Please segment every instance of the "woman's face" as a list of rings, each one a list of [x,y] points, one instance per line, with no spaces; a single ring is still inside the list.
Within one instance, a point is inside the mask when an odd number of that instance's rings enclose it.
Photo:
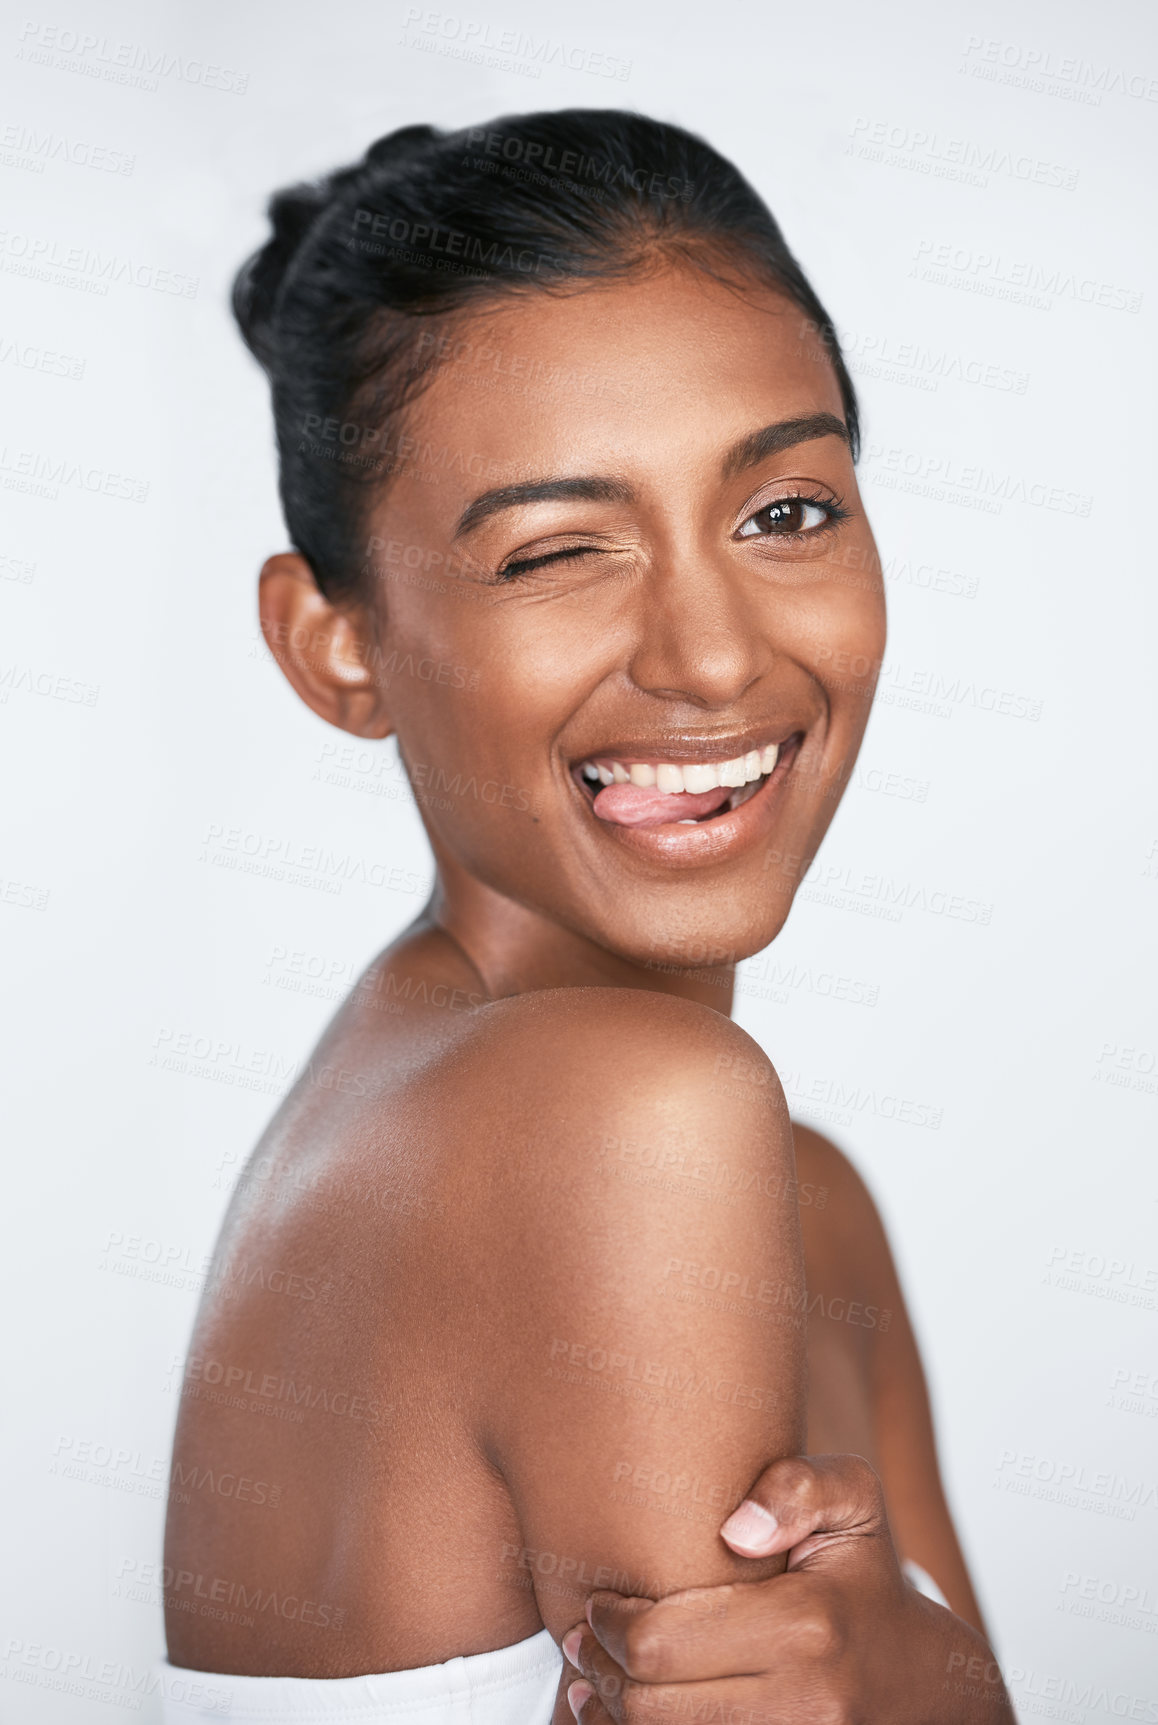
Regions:
[[[409,412],[392,479],[370,515],[374,648],[383,698],[439,861],[634,962],[719,963],[754,953],[773,939],[834,812],[861,741],[886,640],[879,562],[857,489],[834,371],[800,310],[762,286],[736,291],[685,265],[647,276],[560,294],[510,298],[446,335],[418,336],[435,375]],[[660,800],[683,783],[686,805]]]

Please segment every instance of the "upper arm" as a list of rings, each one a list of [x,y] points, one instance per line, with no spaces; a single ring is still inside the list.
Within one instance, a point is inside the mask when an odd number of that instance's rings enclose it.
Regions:
[[[485,1281],[487,1309],[494,1319],[489,1393],[480,1420],[485,1451],[507,1484],[524,1545],[504,1558],[531,1575],[542,1620],[558,1638],[581,1617],[584,1597],[596,1586],[652,1596],[752,1575],[752,1563],[732,1556],[719,1537],[718,1527],[768,1461],[803,1447],[804,1336],[781,1285],[802,1279],[790,1122],[775,1073],[755,1043],[720,1015],[660,996],[584,990],[585,999],[551,1000],[524,1014],[506,1048],[505,1145],[486,1234],[503,1245]],[[752,1178],[722,1185],[712,1179],[724,1163]]]
[[[954,1611],[984,1633],[984,1627],[944,1494],[925,1373],[886,1231],[870,1192],[850,1161],[820,1133],[795,1125],[797,1140],[807,1136],[809,1158],[829,1189],[828,1214],[846,1259],[855,1263],[859,1283],[881,1316],[871,1338],[869,1378],[877,1462],[897,1551],[921,1565],[938,1583]]]

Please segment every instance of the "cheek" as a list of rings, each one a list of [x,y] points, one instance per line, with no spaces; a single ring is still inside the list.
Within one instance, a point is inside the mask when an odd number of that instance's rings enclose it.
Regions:
[[[877,584],[854,586],[847,583],[832,583],[812,595],[804,612],[798,616],[796,646],[805,668],[825,687],[835,707],[848,699],[863,700],[871,697],[881,668],[886,642],[886,621],[883,594]]]
[[[407,760],[468,778],[475,775],[518,787],[532,795],[550,769],[551,744],[576,705],[574,672],[566,666],[566,655],[553,654],[502,626],[510,619],[492,619],[496,627],[458,631],[425,627],[395,632],[382,655],[390,714]],[[485,808],[466,803],[462,811],[470,821],[485,817]]]
[[[502,684],[504,706],[517,705],[530,728],[548,735],[579,708],[616,662],[617,631],[611,618],[590,607],[585,611],[563,599],[528,606],[525,610],[495,617],[488,660],[495,683]]]
[[[450,749],[460,753],[459,738],[467,727],[466,710],[488,683],[487,668],[480,641],[472,594],[431,579],[422,587],[417,578],[384,581],[374,649],[376,665],[392,725],[409,755],[426,760]]]
[[[460,641],[460,650],[471,655],[478,671],[470,701],[462,705],[471,740],[480,747],[526,761],[525,772],[544,767],[556,736],[584,703],[623,656],[623,642],[613,617],[563,598],[501,601],[478,613],[468,647]]]

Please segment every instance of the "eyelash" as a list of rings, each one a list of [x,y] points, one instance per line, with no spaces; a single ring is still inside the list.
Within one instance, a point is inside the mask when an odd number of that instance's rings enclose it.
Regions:
[[[740,523],[741,528],[769,509],[790,504],[810,504],[825,511],[826,519],[822,525],[800,532],[745,536],[794,541],[807,539],[826,532],[850,518],[851,511],[845,507],[839,498],[830,500],[800,493],[769,500]],[[539,557],[514,561],[503,566],[497,573],[497,582],[513,580],[548,565],[569,561],[595,553],[602,548],[590,546],[580,546],[545,554]]]
[[[523,574],[536,570],[546,565],[570,560],[593,553],[602,548],[589,546],[580,546],[546,554],[539,557],[511,562],[499,570],[497,578],[500,582],[518,578]]]
[[[763,504],[740,524],[741,528],[761,515],[774,508],[795,504],[807,504],[824,511],[826,518],[821,525],[802,531],[761,535],[745,535],[746,538],[760,537],[798,542],[826,532],[850,518],[852,511],[845,506],[840,498],[829,499],[810,495],[801,492],[770,499]]]

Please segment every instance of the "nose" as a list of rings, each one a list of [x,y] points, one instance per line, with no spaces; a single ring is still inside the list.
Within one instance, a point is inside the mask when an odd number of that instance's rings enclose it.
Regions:
[[[643,693],[667,700],[688,703],[704,709],[724,709],[736,703],[769,666],[774,652],[766,634],[767,618],[741,572],[720,567],[706,551],[690,548],[668,554],[640,588],[636,642],[628,669],[632,680]]]

